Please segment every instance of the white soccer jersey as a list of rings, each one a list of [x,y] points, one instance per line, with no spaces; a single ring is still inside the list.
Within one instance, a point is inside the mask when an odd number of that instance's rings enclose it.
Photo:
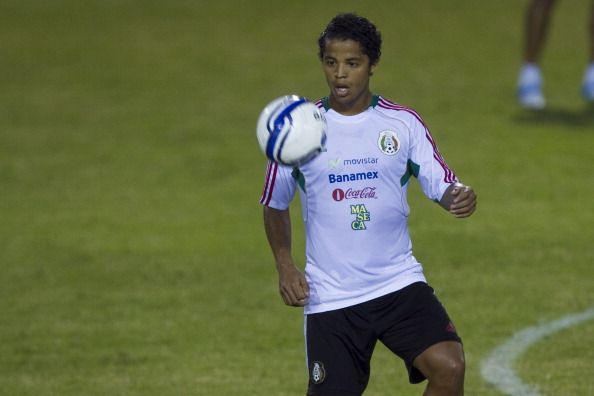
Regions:
[[[327,98],[317,101],[318,106],[324,110],[328,125],[326,150],[310,162],[298,168],[291,168],[269,161],[264,189],[260,202],[264,205],[281,210],[287,209],[294,196],[295,190],[299,189],[306,232],[306,260],[305,275],[310,288],[310,298],[305,310],[306,314],[338,309],[364,302],[400,289],[416,281],[425,281],[422,268],[412,254],[412,247],[407,224],[409,209],[407,201],[407,188],[411,175],[417,178],[425,195],[432,200],[439,201],[447,187],[458,180],[440,154],[424,122],[415,111],[387,100],[380,96],[374,96],[372,104],[365,112],[352,116],[345,116],[329,109]]]

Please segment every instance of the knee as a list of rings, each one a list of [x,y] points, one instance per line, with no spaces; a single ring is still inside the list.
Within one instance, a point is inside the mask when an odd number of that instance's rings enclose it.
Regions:
[[[449,384],[456,384],[463,381],[465,372],[465,361],[463,353],[450,353],[448,354],[443,354],[436,356],[434,356],[430,364],[425,367],[424,373],[429,382],[446,386]]]
[[[432,389],[438,389],[443,391],[443,394],[460,394],[460,389],[463,389],[464,378],[465,374],[465,361],[463,355],[453,355],[443,359],[428,373],[427,378],[429,385]]]
[[[437,370],[437,374],[442,377],[446,378],[455,379],[459,379],[464,377],[465,371],[465,361],[464,357],[461,353],[460,355],[450,356],[441,363],[440,369]]]
[[[444,342],[430,347],[415,360],[414,364],[424,375],[428,379],[430,389],[437,389],[444,392],[440,394],[460,394],[459,390],[463,388],[465,369],[465,362],[464,353],[461,344],[454,342]]]

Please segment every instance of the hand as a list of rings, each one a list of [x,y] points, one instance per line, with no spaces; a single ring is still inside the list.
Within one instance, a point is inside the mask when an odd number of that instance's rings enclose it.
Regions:
[[[279,275],[279,288],[281,296],[285,304],[290,306],[301,307],[307,305],[309,298],[309,287],[303,274],[294,264],[280,266],[278,267]]]
[[[458,183],[454,187],[450,192],[450,193],[453,198],[449,211],[457,218],[463,218],[468,217],[474,213],[476,206],[477,197],[473,189],[469,186]]]

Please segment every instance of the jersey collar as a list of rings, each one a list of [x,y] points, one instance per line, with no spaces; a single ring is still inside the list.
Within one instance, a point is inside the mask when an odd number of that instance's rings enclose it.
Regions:
[[[329,98],[330,97],[326,96],[321,99],[321,100],[323,107],[326,111],[329,111],[330,109]],[[379,95],[373,94],[372,97],[372,99],[369,107],[374,108],[375,108],[379,100]]]

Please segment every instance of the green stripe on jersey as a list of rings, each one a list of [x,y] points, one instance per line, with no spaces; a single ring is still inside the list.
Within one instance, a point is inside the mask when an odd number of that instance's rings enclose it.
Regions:
[[[305,183],[305,179],[303,173],[296,167],[295,167],[292,172],[291,174],[293,178],[297,181],[298,185],[302,190],[304,192],[306,192]]]
[[[408,183],[409,180],[411,176],[418,177],[420,166],[409,159],[407,162],[407,166],[405,174],[401,177],[400,182],[401,186],[403,186]]]

